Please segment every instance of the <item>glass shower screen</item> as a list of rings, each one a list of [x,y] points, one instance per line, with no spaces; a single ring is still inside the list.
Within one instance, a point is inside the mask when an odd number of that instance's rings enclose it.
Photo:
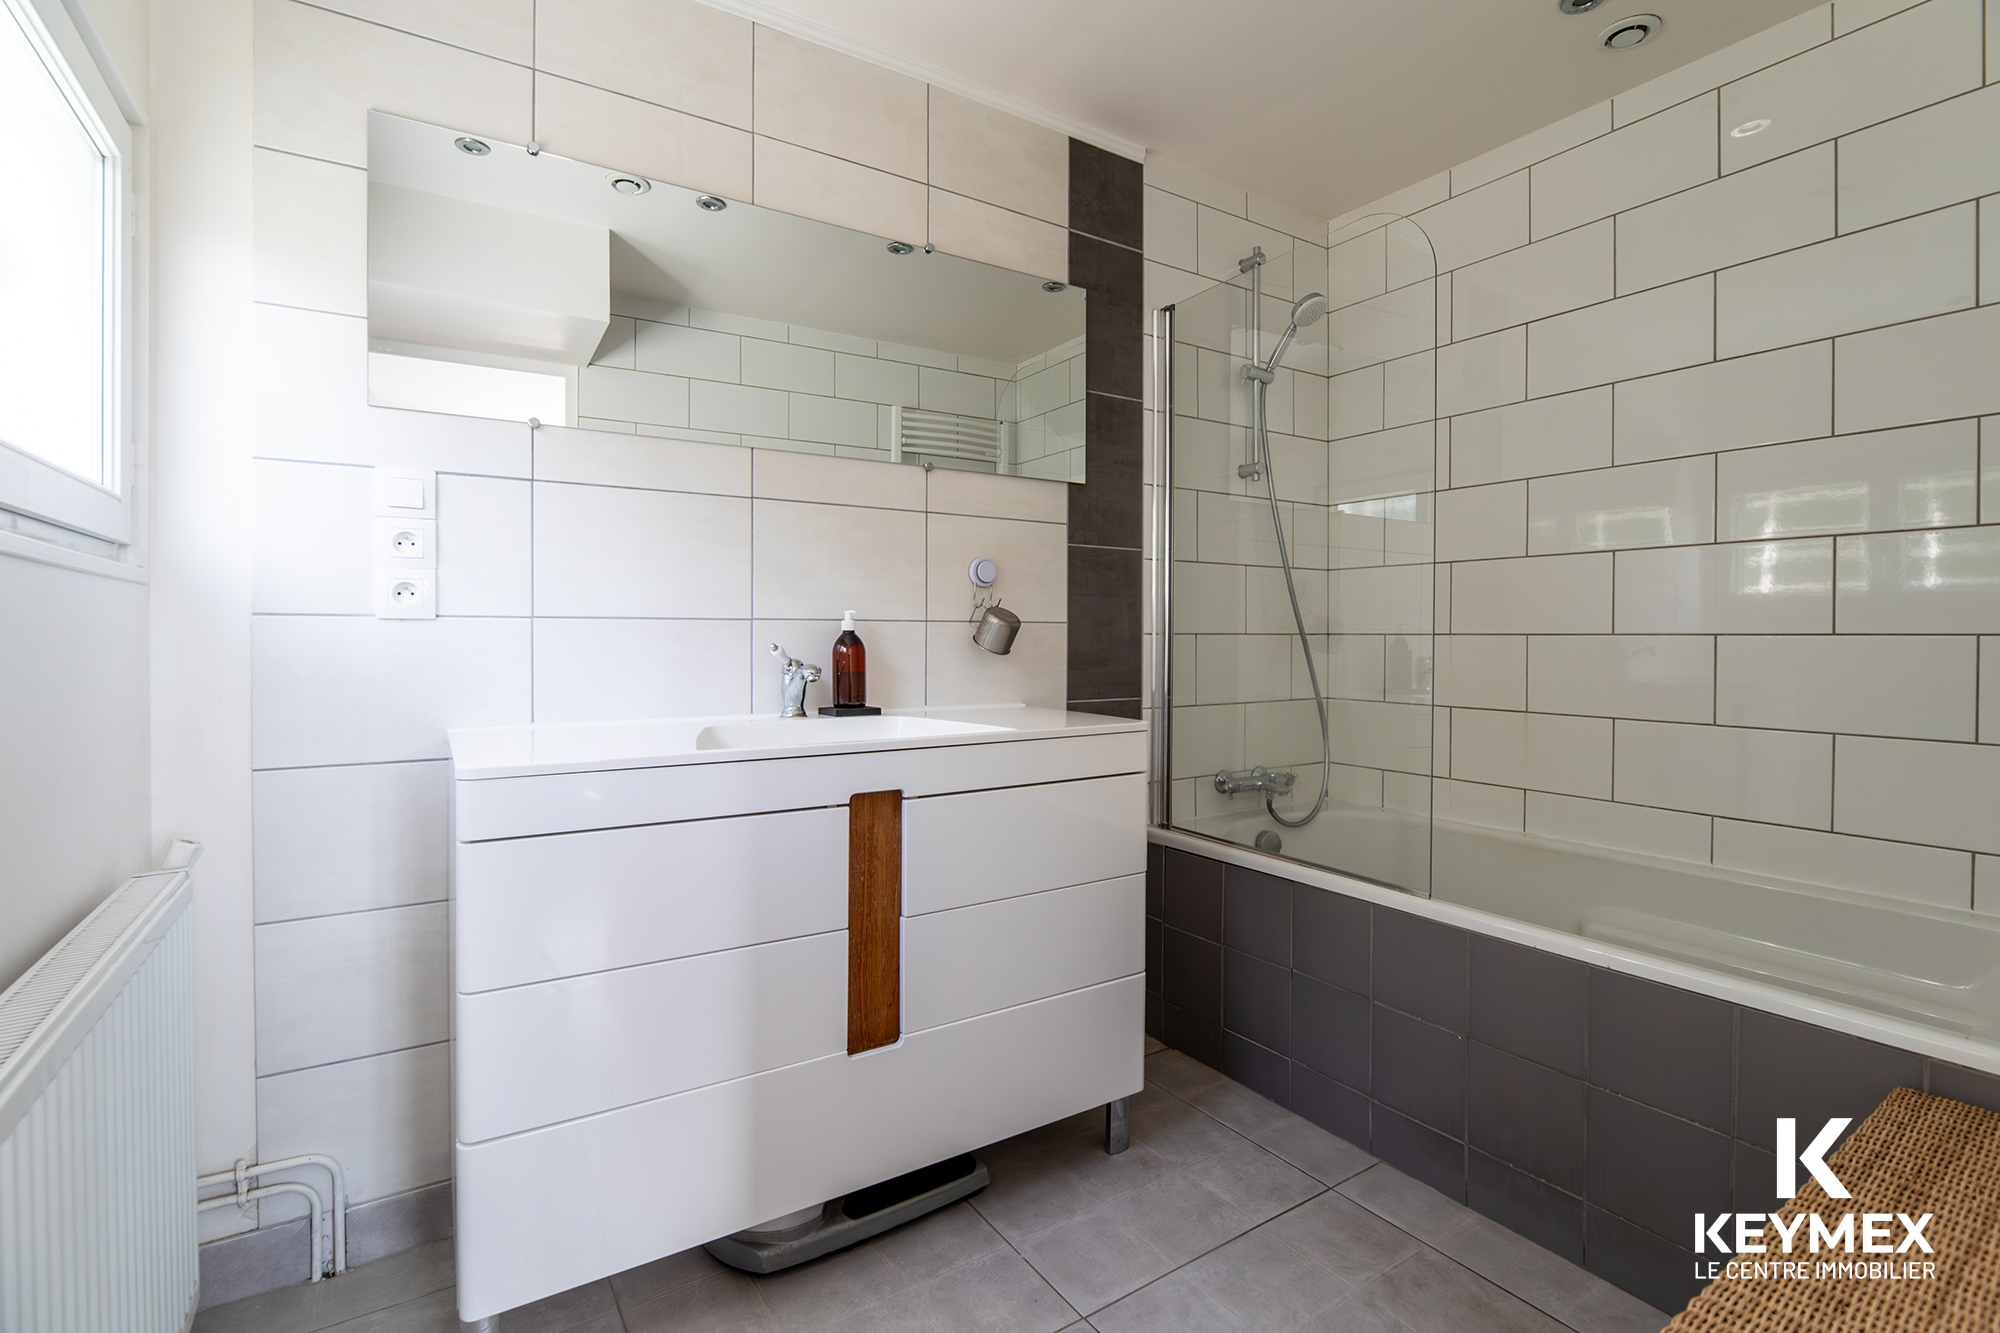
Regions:
[[[1427,895],[1434,752],[1433,682],[1437,283],[1434,255],[1423,230],[1405,218],[1373,217],[1340,229],[1326,248],[1308,244],[1271,257],[1162,313],[1160,506],[1157,543],[1170,657],[1156,663],[1162,674],[1165,825]],[[1309,297],[1326,297],[1323,318]]]

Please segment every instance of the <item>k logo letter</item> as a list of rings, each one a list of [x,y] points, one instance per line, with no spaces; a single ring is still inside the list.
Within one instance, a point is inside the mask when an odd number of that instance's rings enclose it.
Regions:
[[[1779,1117],[1776,1121],[1776,1195],[1781,1200],[1793,1198],[1797,1190],[1797,1167],[1802,1165],[1832,1198],[1844,1199],[1852,1196],[1825,1164],[1824,1155],[1851,1122],[1851,1118],[1836,1118],[1828,1120],[1819,1133],[1801,1153],[1796,1146],[1796,1119]]]

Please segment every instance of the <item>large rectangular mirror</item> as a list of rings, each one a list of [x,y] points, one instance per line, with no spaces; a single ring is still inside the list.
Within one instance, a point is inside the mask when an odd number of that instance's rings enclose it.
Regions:
[[[1084,292],[1052,276],[1024,274],[881,237],[381,113],[369,115],[369,394],[374,404],[1079,482],[1084,479]]]

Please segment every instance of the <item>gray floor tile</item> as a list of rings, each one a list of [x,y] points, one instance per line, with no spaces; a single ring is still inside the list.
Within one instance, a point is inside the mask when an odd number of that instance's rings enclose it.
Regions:
[[[501,1318],[501,1333],[596,1333],[604,1329],[623,1330],[617,1303],[610,1280],[600,1280],[544,1299],[505,1313]]]
[[[1293,1118],[1292,1113],[1243,1086],[1227,1079],[1220,1082],[1179,1095],[1200,1110],[1242,1134],[1250,1136],[1281,1126]]]
[[[1430,1245],[1441,1246],[1451,1233],[1480,1216],[1464,1205],[1445,1196],[1385,1164],[1378,1164],[1337,1186],[1338,1192],[1381,1216]]]
[[[1149,1034],[1144,1037],[1144,1053],[1149,1056],[1168,1049],[1164,1043]]]
[[[1227,1081],[1224,1075],[1180,1052],[1169,1049],[1144,1058],[1146,1081],[1183,1098]]]
[[[1044,1280],[1026,1260],[1011,1251],[993,1253],[932,1280],[921,1291],[937,1327],[945,1333],[1052,1333],[1075,1322],[1078,1311]]]
[[[202,1311],[194,1323],[194,1333],[311,1333],[454,1286],[454,1244],[447,1240],[429,1243],[349,1270],[338,1277],[287,1287]]]
[[[872,1245],[863,1244],[771,1275],[754,1278],[764,1302],[785,1328],[803,1330],[824,1327],[912,1285],[908,1276]]]
[[[1011,1247],[968,1202],[960,1202],[904,1225],[867,1243],[893,1264],[913,1283],[923,1282],[953,1268]]]
[[[447,1289],[327,1327],[326,1333],[459,1333],[455,1289]]]
[[[1017,1244],[1028,1262],[1075,1309],[1088,1315],[1170,1271],[1180,1261],[1163,1253],[1143,1236],[1110,1213],[1111,1204],[1041,1231]]]
[[[1046,1149],[1026,1158],[991,1164],[992,1183],[972,1199],[972,1205],[990,1225],[1010,1242],[1018,1243],[1027,1236],[1090,1210],[1096,1202]]]
[[[1213,1301],[1187,1273],[1184,1268],[1163,1277],[1091,1316],[1090,1326],[1097,1333],[1254,1333],[1241,1327],[1232,1316]]]
[[[1369,1291],[1362,1289],[1302,1325],[1296,1333],[1410,1333],[1410,1329],[1386,1309],[1376,1302]],[[1456,1333],[1476,1333],[1471,1328]]]
[[[898,1292],[832,1323],[817,1326],[814,1333],[942,1333],[924,1294],[914,1287]]]
[[[1435,1252],[1425,1248],[1363,1287],[1364,1302],[1393,1316],[1412,1333],[1464,1333],[1474,1329],[1484,1333],[1564,1333],[1562,1325],[1483,1278]]]
[[[1256,1225],[1326,1190],[1323,1183],[1246,1140],[1186,1169],[1188,1175],[1241,1209]]]
[[[656,1299],[622,1309],[627,1333],[780,1333],[784,1327],[764,1303],[757,1286],[760,1279],[729,1270],[680,1288]]]
[[[1125,1230],[1152,1245],[1173,1266],[1181,1265],[1251,1229],[1271,1214],[1253,1214],[1226,1199],[1187,1173],[1178,1173],[1104,1205],[1103,1214],[1120,1224]]]
[[[1076,1138],[1052,1148],[1035,1160],[1040,1170],[1053,1167],[1065,1170],[1094,1202],[1103,1202],[1149,1184],[1175,1169],[1176,1164],[1141,1142],[1134,1142],[1123,1152],[1115,1155],[1105,1152],[1101,1139]]]
[[[1171,1276],[1186,1279],[1243,1328],[1261,1333],[1287,1333],[1349,1296],[1356,1286],[1309,1258],[1263,1227],[1205,1255]]]
[[[1133,1099],[1131,1124],[1133,1143],[1144,1145],[1163,1158],[1185,1166],[1202,1160],[1241,1140],[1241,1136],[1164,1089],[1150,1087]]]
[[[1670,1321],[1672,1317],[1608,1283],[1600,1282],[1596,1290],[1556,1316],[1577,1333],[1659,1333]]]
[[[1328,1185],[1338,1184],[1373,1166],[1377,1160],[1364,1150],[1294,1114],[1272,1128],[1250,1135],[1252,1141]]]
[[[1377,1215],[1331,1190],[1261,1226],[1255,1234],[1279,1239],[1299,1254],[1357,1286],[1372,1280],[1423,1249],[1422,1243]]]
[[[731,1271],[700,1247],[693,1248],[617,1274],[610,1279],[621,1308],[641,1304],[698,1281]]]

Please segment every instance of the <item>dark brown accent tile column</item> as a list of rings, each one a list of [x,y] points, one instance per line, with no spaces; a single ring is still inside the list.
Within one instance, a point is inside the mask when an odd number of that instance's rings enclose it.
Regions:
[[[1070,486],[1069,520],[1067,700],[1071,709],[1136,718],[1141,716],[1143,472],[1143,172],[1140,164],[1080,141],[1070,140],[1070,281],[1088,291],[1086,322],[1086,481]]]
[[[848,1053],[852,1055],[892,1044],[900,1037],[900,925],[902,849],[901,838],[902,791],[855,793],[850,799],[849,896]]]

